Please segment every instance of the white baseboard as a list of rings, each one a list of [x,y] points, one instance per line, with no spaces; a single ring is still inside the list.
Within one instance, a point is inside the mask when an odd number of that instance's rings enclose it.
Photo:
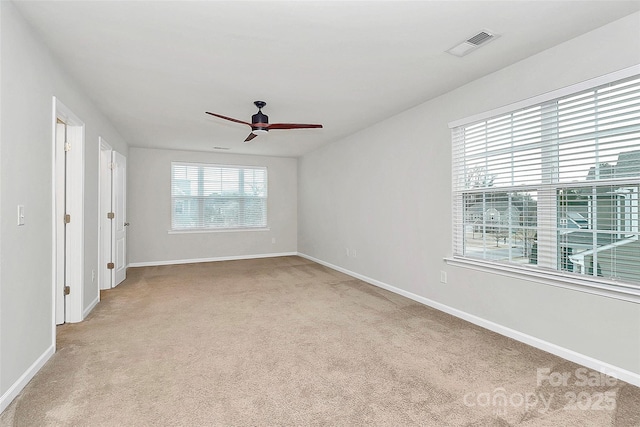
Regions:
[[[98,296],[91,302],[87,308],[83,311],[82,320],[84,320],[88,315],[96,306],[99,302],[100,300],[100,296],[98,292]]]
[[[55,352],[55,348],[52,344],[22,375],[0,398],[0,413],[2,413],[24,388],[35,375],[45,364]]]
[[[640,387],[640,374],[610,364],[521,332],[429,299],[357,273],[299,252],[299,256],[354,277],[368,283],[387,290],[467,321],[484,328],[524,343],[576,363],[611,376],[634,385]]]
[[[298,252],[286,252],[282,253],[272,253],[264,254],[244,255],[220,257],[191,259],[173,260],[159,261],[141,262],[133,262],[128,264],[128,267],[141,267],[152,266],[171,265],[195,263],[214,262],[221,261],[240,260],[264,258],[287,256],[297,256]]]

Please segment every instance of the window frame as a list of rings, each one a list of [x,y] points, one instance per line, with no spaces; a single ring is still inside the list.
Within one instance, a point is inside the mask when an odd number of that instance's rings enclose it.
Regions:
[[[464,194],[457,186],[461,171],[456,168],[456,146],[452,155],[452,204],[453,211],[452,236],[452,255],[444,258],[447,264],[469,268],[480,271],[507,276],[512,278],[533,280],[541,284],[550,285],[633,302],[640,303],[640,284],[625,282],[597,276],[583,275],[562,271],[559,265],[552,267],[542,265],[532,266],[470,257],[460,254],[460,246],[464,239],[465,220],[455,216],[464,214]],[[557,99],[597,88],[597,87],[635,76],[640,75],[640,64],[612,73],[582,82],[463,119],[450,122],[449,127],[452,131],[452,140],[456,137],[456,129],[532,107],[539,106]],[[544,224],[538,224],[538,233],[541,228],[550,234],[548,241],[556,242],[556,232],[560,227],[557,222],[559,216],[546,212],[546,218],[554,223],[545,229]],[[547,190],[552,193],[554,207],[557,199],[556,189],[566,187],[566,185],[555,183],[548,185],[544,182],[537,188],[538,192]],[[499,187],[495,192],[500,191],[508,193],[514,191],[512,187]],[[575,184],[579,186],[588,187],[595,184],[589,181]],[[557,249],[557,244],[551,246]],[[558,258],[551,255],[552,259]]]
[[[230,232],[269,231],[268,212],[268,195],[269,191],[268,168],[265,166],[226,164],[198,162],[171,161],[170,170],[170,227],[168,231],[169,234],[209,233]],[[200,178],[197,184],[198,188],[197,195],[190,195],[186,196],[174,194],[175,166],[183,166],[199,168],[199,175],[204,173],[204,169],[208,168],[215,169],[228,169],[242,174],[247,171],[254,171],[258,170],[264,172],[264,196],[256,197],[244,197],[241,195],[222,195],[214,196],[213,199],[225,200],[234,198],[240,201],[239,205],[241,209],[245,208],[247,199],[262,199],[264,204],[263,208],[264,216],[264,223],[256,226],[237,225],[231,226],[208,226],[176,227],[174,217],[175,212],[174,207],[175,203],[181,200],[195,200],[198,207],[197,209],[198,213],[197,223],[202,224],[205,222],[203,217],[205,208],[202,202],[205,202],[204,187],[204,179]],[[239,217],[243,217],[244,213],[239,213]],[[240,179],[237,184],[241,186]]]

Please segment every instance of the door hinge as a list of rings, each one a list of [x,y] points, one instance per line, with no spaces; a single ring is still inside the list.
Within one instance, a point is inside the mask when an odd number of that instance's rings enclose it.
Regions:
[[[70,214],[65,214],[64,219],[65,224],[67,224],[71,222],[71,218]]]
[[[109,169],[114,170],[116,168],[116,164],[113,162],[109,162],[108,167]]]
[[[64,286],[64,294],[65,296],[70,294],[70,286]]]
[[[67,142],[67,143],[64,144],[64,151],[67,152],[71,150],[71,144]]]
[[[115,267],[114,263],[113,262],[109,262],[108,264],[107,262],[107,269],[114,269]]]
[[[114,212],[108,212],[107,214],[107,218],[110,219],[114,219],[115,217],[115,216]]]

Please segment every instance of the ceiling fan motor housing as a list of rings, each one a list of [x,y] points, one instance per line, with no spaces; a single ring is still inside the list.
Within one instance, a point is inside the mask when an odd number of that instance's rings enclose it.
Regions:
[[[252,116],[252,130],[256,131],[257,130],[268,131],[268,127],[266,126],[256,126],[254,125],[261,124],[267,125],[269,122],[268,116],[264,114],[260,111],[257,112],[257,113]]]

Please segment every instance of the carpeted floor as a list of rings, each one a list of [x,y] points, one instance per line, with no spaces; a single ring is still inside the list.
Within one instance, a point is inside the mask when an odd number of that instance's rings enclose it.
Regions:
[[[0,417],[0,425],[31,426],[66,425],[80,426],[219,425],[246,426],[278,425],[497,426],[640,426],[640,388],[606,377],[549,354],[298,257],[276,258],[129,269],[127,280],[113,290],[103,292],[101,302],[83,323],[63,325],[58,330],[58,351]]]

